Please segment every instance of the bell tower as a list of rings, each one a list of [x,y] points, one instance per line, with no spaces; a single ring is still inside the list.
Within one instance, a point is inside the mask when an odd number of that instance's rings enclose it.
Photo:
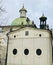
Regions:
[[[39,17],[40,21],[40,29],[46,29],[47,25],[46,24],[47,17],[44,16],[44,12],[40,18]]]
[[[24,4],[23,7],[19,10],[20,14],[20,17],[26,17],[27,10],[24,8]]]

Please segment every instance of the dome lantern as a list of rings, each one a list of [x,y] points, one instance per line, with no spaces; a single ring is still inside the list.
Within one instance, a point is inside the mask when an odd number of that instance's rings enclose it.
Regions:
[[[20,14],[20,17],[26,17],[27,10],[24,8],[24,4],[23,7],[19,10]]]

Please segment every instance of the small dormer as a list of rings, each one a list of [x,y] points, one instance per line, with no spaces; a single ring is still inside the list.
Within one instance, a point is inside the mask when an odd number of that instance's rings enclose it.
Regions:
[[[26,17],[27,10],[24,8],[24,4],[23,7],[19,10],[20,14],[20,17]]]

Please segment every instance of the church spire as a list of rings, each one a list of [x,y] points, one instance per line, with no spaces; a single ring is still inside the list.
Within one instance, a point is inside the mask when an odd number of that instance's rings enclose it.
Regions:
[[[20,17],[26,17],[27,10],[24,8],[24,4],[20,10],[19,9],[20,15]]]

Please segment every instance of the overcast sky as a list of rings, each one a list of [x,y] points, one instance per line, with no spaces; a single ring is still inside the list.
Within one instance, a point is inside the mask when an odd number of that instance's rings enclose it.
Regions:
[[[2,25],[4,24],[7,25],[9,24],[9,26],[14,19],[19,17],[20,16],[19,11],[20,7],[21,9],[23,5],[23,3],[28,12],[27,13],[27,17],[28,17],[33,21],[34,21],[37,26],[39,26],[39,22],[40,24],[39,19],[39,18],[42,14],[44,11],[44,13],[47,18],[47,24],[49,24],[50,28],[52,27],[53,29],[53,0],[3,0],[3,3],[2,1],[3,8],[7,9],[6,10],[6,13],[2,14],[2,16],[0,16],[0,21],[3,16],[3,18],[2,22],[3,20]],[[1,25],[1,21],[0,23]],[[4,20],[5,20],[5,21],[4,22]]]

